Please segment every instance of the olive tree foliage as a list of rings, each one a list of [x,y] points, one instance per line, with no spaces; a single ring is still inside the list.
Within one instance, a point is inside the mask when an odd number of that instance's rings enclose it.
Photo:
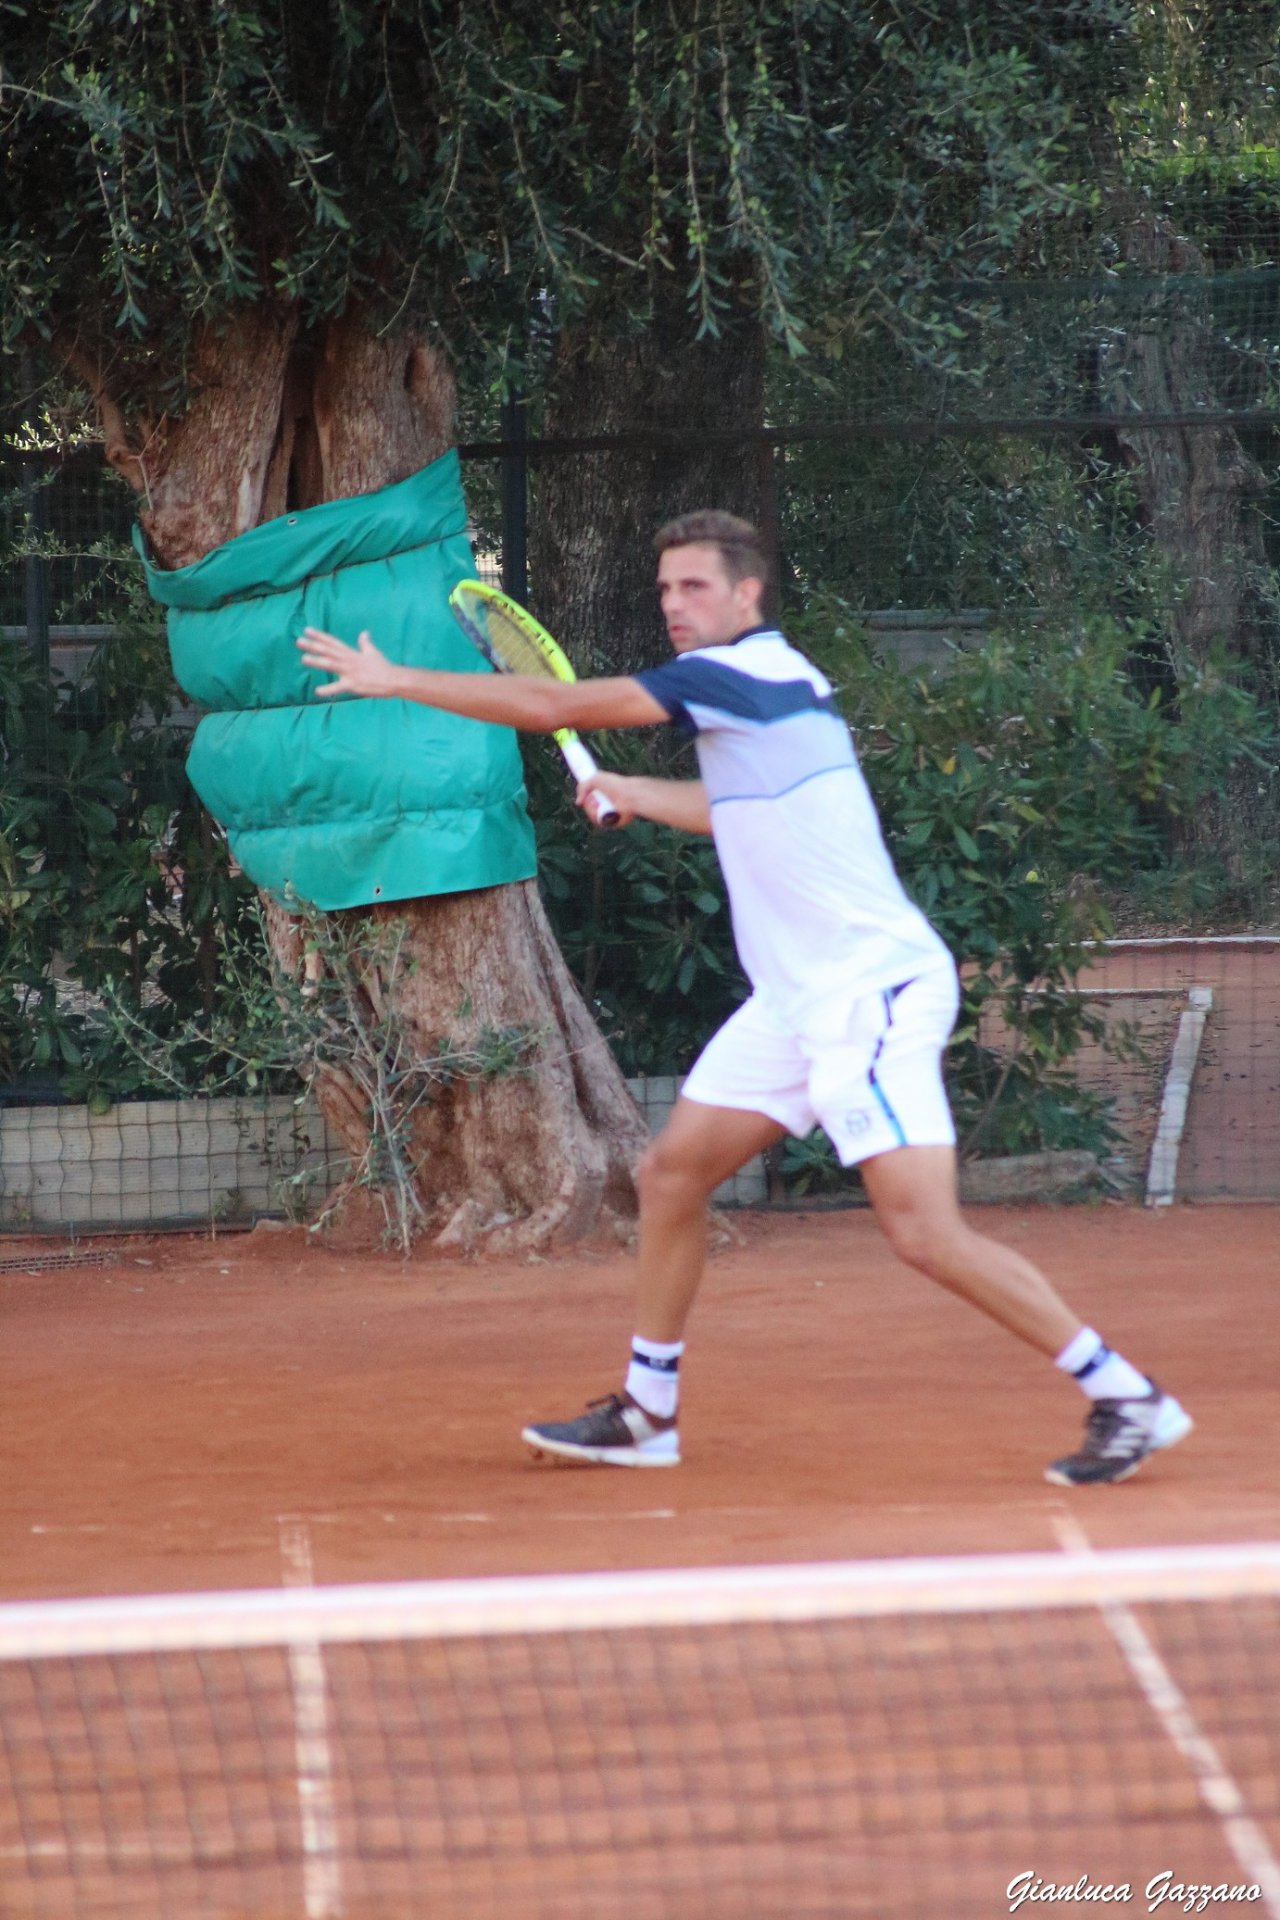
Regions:
[[[264,301],[298,308],[305,328],[361,305],[382,325],[429,327],[458,361],[491,370],[520,362],[532,317],[554,332],[604,322],[642,327],[676,295],[694,339],[752,316],[795,355],[882,328],[927,354],[945,351],[947,322],[937,280],[999,268],[1029,226],[1070,198],[1059,168],[1074,92],[1125,33],[1128,8],[1113,0],[978,0],[960,16],[943,4],[717,0],[598,0],[588,8],[531,0],[389,0],[377,8],[347,0],[65,0],[9,0],[3,12],[0,95],[6,202],[0,222],[4,338],[76,343],[110,362],[114,395],[178,396],[194,327]]]
[[[1135,171],[1146,165],[1180,172],[1200,159],[1225,163],[1232,157],[1274,155],[1280,109],[1280,9],[1273,0],[1143,0],[1134,8],[1134,46],[1142,79],[1116,132]]]
[[[209,332],[256,315],[248,357],[296,361],[354,318],[375,337],[429,342],[480,395],[512,379],[538,388],[545,431],[618,435],[656,427],[695,436],[763,422],[770,349],[821,378],[855,346],[973,378],[965,347],[983,283],[1034,259],[1061,216],[1081,202],[1074,127],[1133,55],[1134,18],[1127,0],[974,0],[961,14],[941,0],[599,0],[586,8],[539,0],[246,0],[234,5],[168,0],[8,0],[0,72],[7,208],[0,212],[0,341],[42,341],[92,389],[107,429],[108,455],[137,486],[154,427],[213,381]],[[648,558],[633,529],[711,497],[750,513],[760,505],[755,460],[724,446],[645,465],[633,456],[544,471],[539,506],[544,613],[619,635],[615,666],[643,657],[653,638],[626,634],[648,600]],[[288,504],[324,497],[294,459]],[[279,485],[248,503],[247,522],[284,504]]]

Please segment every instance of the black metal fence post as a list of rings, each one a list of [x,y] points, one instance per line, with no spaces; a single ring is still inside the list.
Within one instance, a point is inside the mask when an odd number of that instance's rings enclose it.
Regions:
[[[766,618],[774,622],[780,618],[783,557],[781,526],[780,477],[784,451],[783,447],[761,442],[757,449],[758,524],[769,566],[769,575],[763,604]]]
[[[501,417],[501,435],[507,449],[501,457],[500,480],[502,527],[501,575],[503,591],[522,603],[528,599],[528,496],[527,405],[522,389],[508,387],[502,404]]]

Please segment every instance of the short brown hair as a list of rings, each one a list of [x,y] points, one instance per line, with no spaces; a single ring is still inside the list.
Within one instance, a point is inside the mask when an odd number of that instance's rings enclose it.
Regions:
[[[726,511],[705,509],[686,513],[664,524],[656,534],[654,544],[658,555],[672,548],[695,544],[713,545],[719,551],[729,579],[734,584],[747,577],[755,578],[766,584],[768,579],[768,564],[761,536],[753,524]]]

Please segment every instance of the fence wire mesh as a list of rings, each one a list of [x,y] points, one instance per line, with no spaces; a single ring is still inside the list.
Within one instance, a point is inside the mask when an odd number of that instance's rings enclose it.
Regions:
[[[1059,1064],[1102,1119],[1087,1143],[1112,1187],[1152,1199],[1280,1199],[1280,955],[1273,849],[1280,811],[1273,742],[1280,710],[1280,281],[1259,214],[1246,237],[1176,241],[1167,218],[1132,228],[1114,273],[953,289],[956,354],[941,371],[883,349],[835,372],[820,415],[793,370],[774,369],[763,423],[725,431],[724,444],[754,461],[761,521],[777,557],[782,617],[838,680],[857,656],[853,702],[869,767],[889,766],[897,735],[867,669],[943,709],[961,663],[1042,654],[1040,687],[1084,636],[1115,628],[1125,682],[1188,727],[1192,693],[1217,676],[1247,690],[1256,740],[1223,789],[1177,815],[1153,793],[1140,827],[1161,858],[1119,882],[1120,840],[1055,878],[1065,897],[1104,907],[1113,941],[1087,955],[1079,941],[1103,924],[1082,911],[1073,930],[1084,1023]],[[38,432],[20,419],[0,463],[0,642],[5,650],[2,877],[7,945],[0,991],[0,1222],[9,1232],[254,1218],[322,1185],[334,1150],[318,1115],[277,1082],[224,1114],[97,1053],[103,1005],[120,992],[161,1032],[214,1004],[222,940],[245,925],[253,895],[181,774],[192,714],[172,687],[158,618],[143,600],[130,544],[134,501],[72,424],[46,414]],[[464,412],[464,453],[478,569],[541,606],[559,480],[568,468],[635,475],[637,498],[661,506],[655,471],[680,474],[681,434],[554,434],[534,392],[491,414],[475,399]],[[562,944],[631,1073],[675,1079],[691,1064],[687,1033],[722,1013],[726,989],[697,959],[702,932],[680,917],[667,982],[688,1019],[626,1038],[619,955],[657,939],[633,905],[611,931],[569,923],[562,853],[554,849],[543,871]],[[982,1072],[964,1095],[971,1151],[993,1150],[986,1093],[1008,1106],[1038,1045],[1032,976],[978,1011]],[[829,1183],[829,1171],[801,1150],[747,1187],[797,1195]],[[1025,1123],[1005,1125],[1004,1144],[1079,1145],[1035,1122],[1031,1081]],[[1078,792],[1092,780],[1087,755],[1060,777]],[[1032,774],[1051,749],[1031,731],[1026,748]],[[975,711],[957,705],[960,750]],[[1100,736],[1091,743],[1100,768],[1114,747]]]

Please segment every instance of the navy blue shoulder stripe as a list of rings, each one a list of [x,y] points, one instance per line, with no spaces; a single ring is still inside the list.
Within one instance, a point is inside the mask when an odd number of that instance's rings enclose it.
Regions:
[[[760,679],[719,663],[703,659],[680,658],[635,676],[673,718],[693,724],[687,708],[691,705],[707,707],[733,716],[765,724],[808,711],[818,711],[840,717],[833,696],[819,694],[806,678],[781,683]]]

